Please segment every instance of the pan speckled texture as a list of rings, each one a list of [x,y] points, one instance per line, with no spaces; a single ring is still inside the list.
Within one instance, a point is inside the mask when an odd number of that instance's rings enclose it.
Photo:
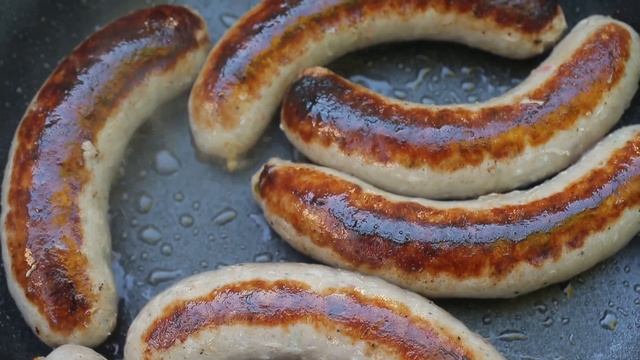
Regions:
[[[111,227],[114,246],[113,266],[122,299],[116,333],[98,350],[111,358],[120,359],[127,325],[148,299],[181,277],[227,264],[251,261],[307,260],[280,240],[269,230],[250,194],[249,177],[262,163],[272,156],[301,160],[274,123],[252,154],[246,169],[230,175],[219,166],[197,160],[189,134],[185,95],[164,107],[134,138],[111,194]],[[511,300],[461,300],[436,302],[485,337],[510,359],[640,359],[640,239],[636,239],[618,255],[572,281]],[[133,9],[158,3],[154,1],[69,1],[7,1],[0,14],[0,164],[4,166],[13,132],[30,99],[58,61],[95,28]],[[510,61],[457,45],[417,42],[377,47],[350,55],[328,66],[333,70],[386,95],[427,103],[453,103],[488,99],[505,91],[523,79],[542,60]],[[3,272],[0,284],[0,359],[29,358],[49,352],[28,329],[8,293]],[[640,3],[634,0],[566,0],[561,2],[571,25],[590,14],[612,15],[640,30]],[[217,39],[234,19],[248,9],[254,1],[196,0],[187,2],[207,19],[213,40]],[[640,123],[640,96],[637,96],[620,125]]]

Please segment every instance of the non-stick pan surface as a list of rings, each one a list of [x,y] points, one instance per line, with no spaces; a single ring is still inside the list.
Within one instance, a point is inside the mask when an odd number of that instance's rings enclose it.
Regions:
[[[135,136],[111,192],[111,231],[113,239],[113,266],[121,297],[118,326],[114,334],[99,350],[110,358],[120,359],[127,326],[139,310],[152,296],[184,276],[234,263],[257,261],[309,261],[289,247],[270,231],[249,193],[249,176],[271,155],[302,161],[274,123],[251,155],[250,165],[240,172],[229,174],[218,165],[200,161],[196,158],[188,130],[185,95],[162,108]],[[488,339],[510,359],[640,359],[640,239],[636,239],[615,257],[570,281],[512,300],[441,300],[436,302]],[[156,1],[54,1],[0,0],[0,165],[4,166],[13,133],[30,99],[60,59],[97,27],[136,8],[152,5]],[[461,46],[428,42],[414,42],[381,46],[352,54],[332,64],[332,69],[384,94],[423,103],[453,103],[481,101],[502,93],[522,80],[541,59],[523,62],[506,60]],[[30,332],[8,292],[3,271],[0,280],[0,359],[27,359],[50,351]],[[590,14],[610,14],[640,29],[640,2],[636,0],[565,0],[562,4],[571,25]],[[255,1],[225,0],[185,1],[207,19],[213,39],[217,39],[236,18],[252,6]],[[640,123],[640,95],[619,124]]]

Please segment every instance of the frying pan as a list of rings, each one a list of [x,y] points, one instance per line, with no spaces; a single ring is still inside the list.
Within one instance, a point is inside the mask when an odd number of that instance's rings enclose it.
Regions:
[[[231,175],[216,164],[200,161],[195,154],[188,131],[185,95],[168,104],[138,131],[131,143],[110,196],[110,214],[114,253],[113,264],[120,296],[118,326],[114,333],[98,350],[109,358],[120,359],[127,326],[140,309],[152,296],[184,276],[239,262],[260,261],[311,261],[293,250],[271,232],[250,196],[249,177],[269,157],[278,156],[299,161],[305,160],[289,144],[274,122],[250,156],[250,166]],[[438,300],[439,304],[489,340],[509,359],[640,359],[640,239],[636,238],[616,256],[568,282],[511,300]],[[153,5],[157,1],[94,1],[0,0],[0,163],[4,167],[13,133],[29,101],[59,60],[97,27],[136,8]],[[328,66],[339,73],[387,95],[423,103],[453,103],[482,101],[502,93],[522,80],[542,59],[523,61],[507,60],[461,46],[428,42],[382,45],[349,55]],[[27,359],[48,353],[49,349],[34,336],[24,322],[8,292],[3,271],[0,280],[0,359]],[[562,4],[570,25],[591,14],[609,14],[640,29],[640,2],[636,0],[563,0]],[[224,0],[193,0],[184,2],[196,9],[207,19],[212,37],[216,40],[234,20],[252,6],[256,1]],[[640,96],[637,97],[619,125],[640,123]]]

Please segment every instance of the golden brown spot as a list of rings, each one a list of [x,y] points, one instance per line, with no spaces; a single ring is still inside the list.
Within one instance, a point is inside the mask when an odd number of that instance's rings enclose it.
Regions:
[[[416,106],[412,107],[390,102],[385,98],[328,71],[314,70],[308,72],[292,85],[283,103],[282,120],[288,130],[305,142],[325,146],[336,145],[345,153],[380,163],[397,163],[407,167],[420,167],[427,166],[446,171],[452,171],[471,166],[476,166],[489,159],[496,160],[517,157],[527,148],[544,145],[558,132],[572,128],[585,115],[596,111],[603,100],[625,75],[626,64],[630,56],[631,37],[627,29],[617,24],[609,24],[596,31],[572,57],[560,67],[548,81],[511,104],[486,107],[479,110],[468,110],[453,106],[442,109]]]
[[[256,189],[263,202],[265,210],[283,219],[318,246],[331,249],[337,257],[354,266],[367,266],[374,269],[397,268],[410,273],[444,273],[460,278],[483,276],[502,278],[521,262],[538,266],[551,259],[557,260],[564,250],[579,250],[590,235],[603,230],[620,219],[624,211],[640,206],[640,135],[613,154],[605,165],[595,169],[560,192],[525,204],[499,207],[484,210],[448,209],[434,208],[410,201],[393,201],[371,192],[364,191],[360,186],[317,169],[292,165],[268,166],[262,172]]]
[[[67,334],[89,321],[97,295],[92,291],[87,272],[88,259],[81,251],[84,236],[78,207],[79,195],[92,176],[84,163],[82,145],[85,141],[95,142],[98,135],[122,100],[151,73],[169,71],[179,59],[207,39],[196,38],[196,34],[204,31],[205,25],[199,18],[185,8],[173,6],[159,6],[138,11],[117,20],[90,36],[59,65],[37,95],[33,106],[28,109],[16,133],[16,146],[8,196],[10,208],[6,218],[7,242],[14,275],[28,298],[48,320],[52,329]]]
[[[204,85],[195,88],[194,97],[200,101],[217,103],[220,125],[226,128],[234,127],[239,119],[235,114],[236,109],[225,105],[225,100],[243,95],[251,97],[259,96],[262,86],[270,83],[283,64],[291,63],[300,56],[314,39],[320,38],[331,29],[352,27],[380,14],[394,14],[407,17],[424,12],[428,9],[443,13],[452,13],[486,19],[502,27],[509,28],[518,33],[533,34],[544,31],[561,12],[556,0],[464,0],[460,1],[440,0],[267,0],[260,3],[234,25],[216,47],[205,70]]]
[[[221,287],[203,297],[177,302],[165,308],[160,318],[155,321],[142,336],[142,342],[146,344],[145,358],[150,359],[153,353],[165,351],[173,346],[202,331],[219,327],[239,324],[256,327],[285,327],[297,324],[308,324],[328,333],[337,332],[356,341],[370,342],[376,346],[385,348],[402,359],[470,359],[471,355],[459,338],[440,329],[435,329],[427,320],[415,316],[406,306],[385,299],[367,297],[350,288],[327,289],[321,293],[312,291],[305,283],[291,280],[266,281],[260,280],[251,280]]]

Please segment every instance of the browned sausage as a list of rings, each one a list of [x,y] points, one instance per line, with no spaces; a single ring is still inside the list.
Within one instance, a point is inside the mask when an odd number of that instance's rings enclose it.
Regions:
[[[152,112],[157,105],[182,92],[191,84],[206,56],[209,44],[205,23],[201,17],[187,8],[176,6],[159,6],[134,12],[109,24],[92,35],[71,52],[52,73],[35,96],[15,133],[4,178],[2,192],[2,252],[9,289],[24,317],[37,336],[51,346],[69,343],[96,345],[108,336],[116,321],[117,297],[110,267],[110,239],[107,212],[109,186],[128,140],[135,130]]]
[[[640,229],[640,126],[631,126],[617,131],[602,141],[576,164],[557,176],[530,190],[486,197],[475,200],[446,202],[402,197],[378,190],[350,176],[322,167],[271,160],[253,179],[254,194],[268,221],[283,238],[300,251],[322,262],[379,276],[425,295],[436,297],[509,297],[529,292],[550,284],[566,280],[611,255],[627,243]]]

